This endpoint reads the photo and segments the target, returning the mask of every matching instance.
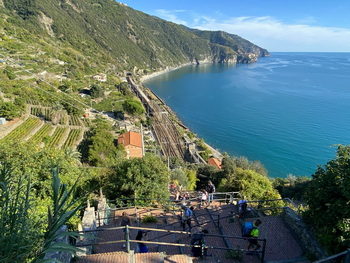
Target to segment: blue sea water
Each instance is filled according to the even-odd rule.
[[[224,152],[238,156],[245,156],[252,160],[260,160],[268,170],[271,177],[285,177],[289,174],[300,176],[310,176],[316,169],[318,165],[322,165],[335,156],[336,144],[350,144],[350,53],[272,53],[270,57],[261,58],[257,63],[233,65],[208,64],[188,66],[148,80],[145,85],[166,101],[188,127],[213,146]]]

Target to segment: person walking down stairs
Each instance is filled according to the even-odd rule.
[[[250,249],[259,250],[261,246],[258,242],[259,234],[260,236],[260,231],[258,227],[261,225],[262,221],[260,219],[256,219],[254,223],[252,222],[245,222],[242,229],[242,235],[243,237],[247,237],[249,238],[248,241],[249,242],[248,247],[247,249],[250,250]]]
[[[189,208],[184,205],[182,206],[183,212],[182,219],[181,223],[184,231],[186,230],[186,226],[187,224],[189,228],[189,232],[190,232],[192,228],[191,221],[192,220],[194,207],[193,206]]]
[[[211,182],[209,179],[208,184],[206,188],[207,193],[208,191],[208,203],[211,203],[213,200],[213,196],[215,192],[216,191],[215,186],[212,182],[212,180]]]

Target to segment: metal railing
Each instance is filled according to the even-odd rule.
[[[342,252],[328,257],[320,260],[314,261],[314,263],[341,263],[350,263],[350,248],[347,250]]]
[[[196,245],[181,243],[163,242],[159,241],[145,240],[134,240],[130,238],[130,230],[140,230],[148,232],[165,232],[168,234],[172,234],[191,235],[192,232],[161,229],[129,226],[125,226],[116,227],[108,228],[103,228],[92,230],[80,231],[79,233],[85,234],[88,233],[104,231],[119,231],[123,230],[125,239],[110,241],[101,242],[83,243],[77,244],[76,247],[98,246],[122,243],[125,243],[126,252],[131,252],[131,243],[138,243],[151,244],[163,246],[174,246],[178,247],[199,248],[203,251],[212,249],[216,250],[233,251],[240,251],[241,253],[248,254],[253,251],[239,248],[231,248],[215,246],[209,246],[205,244],[205,237],[212,237],[225,238],[233,240],[246,240],[247,242],[252,238],[225,235],[207,234],[203,233],[204,243],[201,245]],[[260,257],[262,263],[264,262],[266,246],[266,239],[253,238],[258,241],[257,242],[261,243],[261,249],[253,252]]]

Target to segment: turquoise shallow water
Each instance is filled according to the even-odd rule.
[[[319,165],[334,157],[337,144],[350,144],[350,53],[272,53],[271,57],[262,58],[255,64],[233,66],[212,64],[185,67],[151,79],[144,84],[166,101],[188,127],[209,143],[220,150],[234,155],[245,156],[252,160],[260,160],[268,170],[271,177],[284,177],[289,174],[310,176]]]

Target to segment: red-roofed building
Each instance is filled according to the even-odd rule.
[[[222,163],[219,159],[212,157],[208,159],[208,164],[212,166],[219,168],[217,169],[221,169],[221,167]]]
[[[118,144],[122,144],[125,148],[127,154],[127,158],[142,158],[143,156],[143,139],[141,134],[136,132],[130,131],[120,135],[118,138]]]

